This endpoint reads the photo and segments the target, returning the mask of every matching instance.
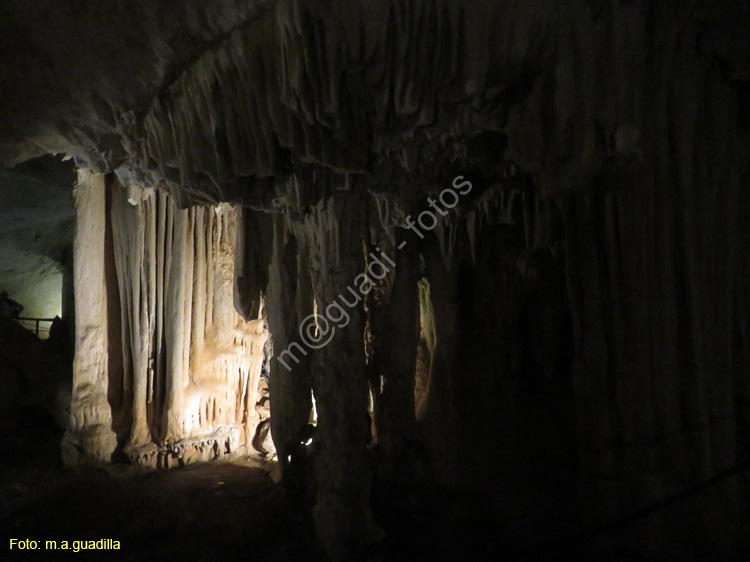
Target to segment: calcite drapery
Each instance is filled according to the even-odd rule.
[[[125,189],[113,178],[109,180],[108,217],[104,213],[104,187],[101,181],[100,228],[92,233],[112,261],[107,290],[116,295],[109,303],[109,330],[121,348],[112,352],[108,377],[100,376],[90,384],[110,403],[103,406],[109,414],[124,452],[136,463],[166,467],[248,450],[258,419],[255,407],[267,333],[264,321],[258,317],[247,322],[236,313],[233,302],[233,265],[236,234],[236,210],[228,205],[179,210],[167,194],[139,188]],[[76,357],[83,358],[88,350],[101,354],[107,341],[100,338],[93,342],[80,342]],[[78,304],[84,319],[93,312],[88,300],[82,297]],[[73,417],[80,415],[79,390],[74,395]],[[79,229],[86,227],[86,209],[80,208]],[[78,377],[84,376],[78,359],[75,368]],[[87,286],[79,279],[81,291]]]

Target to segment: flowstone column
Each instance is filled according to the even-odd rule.
[[[420,275],[419,256],[415,240],[406,233],[402,233],[397,239],[406,245],[397,253],[394,282],[387,301],[378,303],[369,317],[374,338],[374,356],[371,361],[378,407],[376,409],[378,442],[386,455],[386,471],[390,476],[394,476],[400,456],[405,453],[405,443],[412,438],[415,422],[415,369],[420,332],[418,283]]]
[[[363,336],[363,306],[356,296],[357,278],[364,270],[362,234],[364,204],[357,192],[338,192],[326,200],[326,207],[310,213],[301,226],[299,239],[304,237],[307,243],[313,290],[316,299],[320,337],[328,330],[334,331],[328,345],[317,345],[312,358],[313,389],[315,394],[318,417],[317,436],[319,447],[316,460],[317,500],[314,515],[318,536],[332,560],[356,560],[365,546],[369,517],[369,475],[366,456],[370,435],[368,408],[368,391]],[[355,305],[343,304],[343,299]]]
[[[305,295],[312,311],[312,297],[309,291],[309,281],[302,283],[303,274],[310,278],[306,263],[302,265],[298,252],[296,239],[287,232],[284,216],[273,215],[273,257],[271,262],[267,297],[265,305],[268,312],[269,329],[273,339],[274,356],[271,362],[270,393],[272,397],[271,406],[271,422],[272,434],[282,472],[287,473],[287,458],[302,429],[308,422],[312,407],[309,357],[307,352],[301,353],[289,345],[296,342],[300,314],[305,314],[298,305],[302,298],[301,291]],[[296,360],[286,353],[287,348],[292,351]]]
[[[107,395],[109,378],[108,289],[105,279],[108,265],[111,260],[111,248],[107,248],[106,239],[107,213],[105,176],[86,170],[80,170],[75,190],[76,228],[74,247],[74,280],[76,328],[75,333],[75,355],[73,371],[73,386],[70,422],[62,443],[63,462],[72,467],[88,461],[109,461],[117,446],[117,439],[112,427],[112,414]]]

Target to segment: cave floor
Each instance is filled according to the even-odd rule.
[[[152,471],[139,473],[119,468],[103,473],[89,472],[75,474],[58,472],[37,474],[35,483],[29,477],[14,484],[19,497],[5,509],[0,524],[12,538],[62,541],[111,539],[120,541],[121,550],[94,553],[91,559],[114,560],[216,560],[225,557],[268,557],[279,560],[314,559],[311,529],[281,498],[281,492],[268,478],[264,470],[244,463],[215,462],[162,472]],[[30,558],[28,551],[4,559],[13,560],[48,559],[48,554],[40,550],[37,558]]]
[[[102,470],[67,471],[59,459],[60,430],[51,431],[41,414],[37,420],[2,438],[3,455],[0,459],[0,527],[4,532],[4,543],[0,548],[0,561],[28,561],[58,559],[125,561],[210,561],[228,559],[254,559],[314,561],[324,559],[315,543],[310,504],[274,485],[262,463],[252,459],[204,463],[165,471],[144,470],[124,465],[112,465]],[[373,509],[375,518],[388,532],[367,557],[369,561],[382,562],[393,560],[490,560],[523,561],[565,559],[588,560],[635,560],[627,557],[610,557],[579,546],[572,549],[539,549],[528,536],[521,540],[507,529],[512,528],[502,516],[477,500],[443,489],[406,490],[392,483],[381,482],[373,487]],[[51,552],[44,549],[44,541],[83,541],[109,539],[120,541],[120,550]],[[9,538],[41,540],[37,551],[9,550]]]
[[[320,556],[314,545],[312,522],[306,510],[301,509],[274,484],[259,463],[250,459],[240,461],[203,463],[166,471],[144,470],[124,465],[112,465],[103,470],[67,471],[59,459],[59,444],[63,432],[51,432],[40,423],[4,440],[0,465],[0,528],[5,536],[0,552],[0,560],[49,560],[51,552],[41,549],[34,551],[9,551],[9,538],[65,541],[111,539],[120,541],[120,550],[67,552],[56,551],[54,558],[137,561],[203,561],[228,559],[316,560]]]

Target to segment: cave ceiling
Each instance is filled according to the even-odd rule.
[[[102,5],[70,0],[4,3],[0,10],[0,157],[6,167],[49,152],[70,155],[80,166],[118,174],[122,183],[169,189],[181,205],[230,201],[266,209],[283,204],[302,207],[318,202],[328,189],[346,189],[358,181],[373,189],[414,197],[461,171],[488,183],[513,175],[518,168],[537,174],[542,190],[554,191],[574,187],[600,172],[607,158],[636,151],[651,101],[658,99],[686,35],[697,36],[696,54],[719,62],[730,80],[748,81],[750,65],[741,54],[748,40],[741,29],[749,16],[740,3],[728,1],[684,8],[681,3],[516,1],[310,2],[302,0],[203,2],[153,2],[121,0]],[[649,57],[651,51],[667,55]]]

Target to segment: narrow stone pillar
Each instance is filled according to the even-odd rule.
[[[112,427],[112,411],[107,399],[108,385],[108,324],[107,287],[105,281],[105,273],[108,259],[107,254],[113,250],[106,247],[105,238],[107,218],[105,176],[86,170],[79,170],[78,181],[74,192],[76,213],[76,231],[74,249],[75,336],[75,352],[70,423],[62,443],[63,461],[69,466],[75,466],[88,461],[109,461],[117,446],[117,439]]]
[[[438,434],[431,437],[431,452],[436,464],[436,471],[441,479],[450,480],[455,478],[458,459],[455,453],[459,448],[459,422],[457,409],[455,403],[455,367],[458,342],[457,324],[458,318],[458,268],[452,256],[444,256],[435,238],[429,238],[424,241],[423,248],[430,289],[430,296],[433,309],[435,346],[431,364],[429,390],[424,407],[424,415],[422,421],[440,429]]]
[[[193,256],[194,250],[193,223],[191,210],[174,210],[172,238],[169,243],[169,253],[166,278],[168,285],[175,288],[166,295],[166,312],[165,339],[167,348],[172,350],[167,356],[166,366],[167,378],[165,386],[165,405],[162,424],[163,437],[164,441],[178,441],[183,434],[184,416],[183,404],[185,389],[189,382],[190,343],[192,334],[192,299],[188,298],[192,290],[194,269]]]
[[[370,428],[368,412],[368,390],[363,335],[363,307],[357,295],[358,288],[367,283],[360,280],[365,265],[362,244],[365,206],[357,192],[338,192],[326,200],[326,207],[308,215],[301,229],[309,250],[312,285],[316,300],[321,342],[316,344],[312,360],[312,377],[318,416],[317,436],[318,448],[316,463],[317,495],[314,517],[318,535],[331,560],[354,560],[361,556],[366,543],[370,520],[369,501],[369,473],[366,447],[370,439]]]
[[[286,474],[287,458],[291,451],[291,446],[298,437],[301,430],[308,422],[312,407],[310,373],[310,351],[299,347],[298,334],[300,314],[306,315],[300,307],[301,296],[297,293],[309,284],[309,280],[304,283],[300,281],[303,275],[309,276],[306,260],[299,256],[296,239],[287,232],[284,216],[273,215],[273,255],[269,271],[269,280],[267,296],[265,304],[268,315],[269,330],[273,339],[273,354],[269,387],[271,398],[271,424],[272,434],[282,472]],[[312,312],[312,296],[308,288],[305,297]]]
[[[373,370],[376,378],[374,382],[379,393],[377,417],[378,441],[385,454],[387,472],[392,473],[398,462],[398,458],[404,451],[405,442],[412,437],[415,420],[415,369],[420,332],[418,283],[420,275],[420,262],[416,241],[407,233],[402,233],[398,240],[407,244],[397,253],[395,275],[389,301],[378,304],[370,317],[374,338]]]

